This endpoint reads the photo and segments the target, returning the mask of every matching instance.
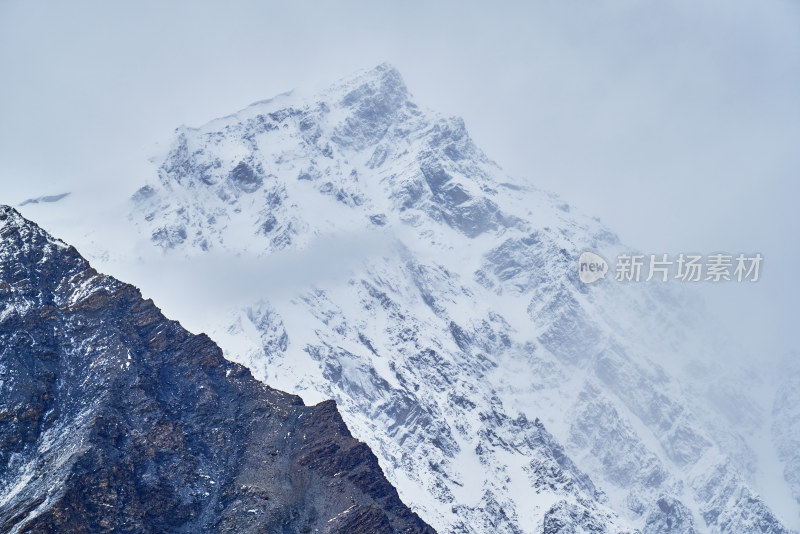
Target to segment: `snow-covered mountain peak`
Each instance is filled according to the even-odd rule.
[[[595,234],[609,234],[596,222],[568,212],[570,207],[553,196],[538,192],[520,204],[520,193],[531,189],[507,176],[473,143],[462,120],[421,109],[412,100],[398,72],[388,65],[381,65],[307,99],[289,94],[250,106],[236,114],[210,122],[198,128],[181,128],[160,168],[160,183],[143,187],[134,196],[139,211],[170,212],[172,207],[192,203],[198,208],[191,214],[184,209],[145,226],[162,248],[206,249],[222,245],[226,248],[244,232],[268,243],[268,250],[280,250],[292,244],[302,247],[309,236],[323,234],[333,226],[343,230],[364,225],[424,227],[429,242],[447,242],[451,229],[469,238],[514,228],[530,233],[533,221],[538,228],[560,227],[593,226]],[[287,199],[300,199],[304,202],[286,204]],[[188,220],[201,212],[203,220]],[[183,192],[192,198],[179,199]],[[332,223],[323,213],[337,219]]]
[[[0,205],[0,227],[3,227],[11,225],[18,226],[23,225],[25,220],[21,216],[15,209],[10,206],[6,205]]]
[[[19,234],[25,238],[23,245],[26,249],[31,246],[40,246],[46,251],[50,251],[52,247],[67,248],[67,244],[60,240],[52,237],[45,232],[39,227],[26,219],[13,207],[6,205],[0,205],[0,238],[4,238],[12,233]],[[25,250],[19,250],[13,246],[4,239],[0,240],[0,256],[7,258],[25,252]]]
[[[588,287],[577,280],[576,261],[582,250],[595,250],[610,260],[622,246],[616,236],[595,219],[582,214],[558,198],[505,175],[472,141],[463,122],[417,106],[395,69],[382,65],[310,97],[288,94],[194,129],[181,129],[159,169],[159,178],[135,194],[132,218],[153,244],[173,255],[199,258],[210,252],[230,260],[231,273],[251,294],[245,306],[221,307],[203,324],[231,358],[249,366],[258,378],[311,399],[335,398],[354,433],[372,446],[401,495],[432,525],[446,532],[559,532],[553,525],[613,532],[635,527],[652,534],[681,523],[684,532],[744,532],[754,524],[769,525],[768,533],[787,531],[753,486],[758,455],[749,436],[760,430],[757,423],[731,428],[707,398],[737,398],[740,406],[751,404],[739,382],[718,380],[725,369],[705,361],[691,324],[698,312],[687,305],[686,292],[671,286],[615,283],[610,277]],[[291,253],[325,271],[332,255],[312,252],[336,235],[376,237],[387,245],[355,252],[344,277],[301,276],[307,267],[295,261],[289,277],[279,262]],[[699,361],[703,370],[686,379],[683,364]],[[255,257],[256,269],[236,270],[240,257]],[[292,279],[285,293],[263,281]]]

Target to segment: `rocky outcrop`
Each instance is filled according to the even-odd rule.
[[[333,401],[306,407],[299,397],[275,390],[254,379],[246,368],[223,358],[221,350],[205,335],[191,335],[176,322],[167,320],[151,300],[144,300],[137,288],[96,272],[73,248],[55,239],[8,207],[0,207],[0,532],[130,532],[431,533],[435,532],[403,504],[368,447],[352,438]]]

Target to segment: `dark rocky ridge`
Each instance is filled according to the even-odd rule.
[[[435,532],[402,503],[367,446],[351,437],[332,400],[309,408],[297,397],[271,388],[255,380],[246,368],[223,359],[221,351],[206,335],[194,335],[168,319],[134,287],[98,273],[74,249],[53,238],[9,207],[0,206],[0,532],[110,532],[431,533]]]

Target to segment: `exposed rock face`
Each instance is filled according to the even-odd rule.
[[[300,398],[271,388],[255,380],[245,367],[225,360],[220,349],[205,335],[193,335],[165,317],[133,287],[96,272],[73,248],[53,238],[10,208],[0,206],[0,532],[108,532],[431,533],[435,532],[402,503],[368,447],[352,438],[332,401],[305,407]],[[253,183],[244,171],[244,183]]]
[[[691,511],[687,508],[679,501],[669,497],[663,496],[657,500],[656,505],[648,516],[644,530],[644,534],[698,534],[698,532],[694,527],[694,522],[692,516]]]

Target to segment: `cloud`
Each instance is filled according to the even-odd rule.
[[[203,253],[188,258],[179,253],[162,254],[151,245],[142,243],[136,249],[142,253],[133,265],[117,266],[112,263],[108,266],[112,271],[125,270],[124,279],[138,285],[146,298],[158,294],[158,303],[170,317],[185,321],[190,328],[201,323],[206,310],[222,307],[242,307],[264,298],[269,300],[291,298],[317,287],[346,280],[357,269],[371,259],[395,255],[397,251],[394,237],[386,231],[375,230],[346,235],[334,234],[317,237],[300,250],[279,251],[268,255],[232,255],[223,251]]]

